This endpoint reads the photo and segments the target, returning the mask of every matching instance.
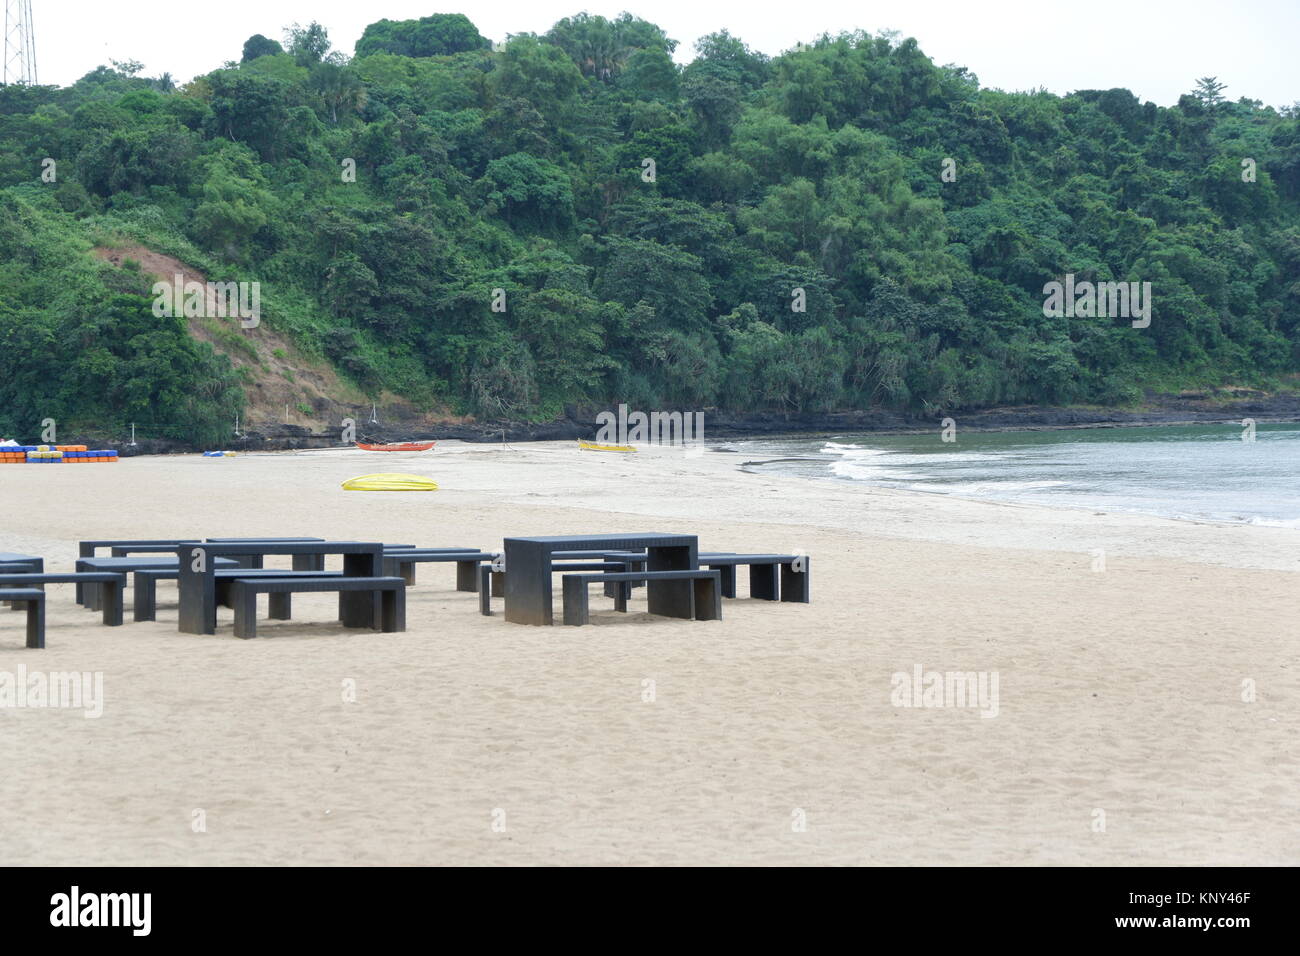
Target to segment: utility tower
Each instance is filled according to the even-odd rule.
[[[36,56],[31,6],[31,0],[0,0],[4,5],[4,21],[3,50],[0,56],[0,84],[18,84],[35,85],[37,81]]]

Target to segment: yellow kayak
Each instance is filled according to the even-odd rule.
[[[431,491],[439,489],[437,483],[428,478],[416,475],[399,473],[379,473],[360,476],[350,479],[342,484],[343,490],[382,491]]]
[[[601,451],[630,452],[636,452],[636,447],[628,445],[610,445],[591,442],[583,440],[579,440],[579,446],[580,450]]]

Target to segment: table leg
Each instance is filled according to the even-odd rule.
[[[382,613],[380,592],[372,591],[340,592],[340,620],[345,627],[373,628],[380,623]],[[373,577],[382,576],[383,557],[381,551],[343,555],[343,574],[348,577]]]
[[[787,602],[810,603],[810,558],[805,555],[802,559],[802,565],[800,570],[795,570],[793,564],[782,564],[780,570],[780,601]]]
[[[672,617],[691,619],[694,615],[694,590],[690,580],[658,581],[647,582],[647,600],[649,613]],[[650,547],[647,552],[647,571],[684,570],[697,570],[697,551],[694,546]]]
[[[137,622],[156,620],[156,579],[153,575],[137,571],[133,580],[133,592],[134,608],[133,619]]]
[[[506,620],[513,623],[536,625],[549,625],[553,623],[551,550],[545,544],[514,539],[506,539],[504,551],[506,573],[504,599]]]
[[[178,569],[179,620],[178,627],[180,632],[196,634],[215,634],[216,611],[213,560],[203,547],[189,546],[178,549],[179,558]]]

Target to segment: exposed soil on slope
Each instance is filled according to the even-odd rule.
[[[316,430],[336,425],[339,409],[346,408],[349,415],[367,401],[354,388],[342,380],[326,362],[303,355],[287,337],[273,330],[264,320],[257,328],[243,328],[238,318],[188,318],[191,335],[228,357],[236,368],[245,370],[246,422],[251,429],[274,424],[292,424]],[[128,259],[138,263],[143,274],[169,283],[179,273],[185,282],[207,283],[206,275],[175,258],[135,244],[94,248],[94,255],[119,267]],[[213,297],[209,295],[209,314],[215,314]],[[306,414],[300,406],[312,409]]]

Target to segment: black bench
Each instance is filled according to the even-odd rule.
[[[0,601],[11,601],[15,609],[25,609],[27,614],[26,623],[26,648],[41,649],[45,647],[45,592],[38,588],[0,588]]]
[[[178,568],[177,557],[121,557],[113,558],[91,557],[78,559],[76,563],[76,572],[100,572],[125,574],[129,576],[143,570],[170,570],[175,574]],[[100,610],[102,605],[98,587],[94,583],[88,582],[84,585],[78,584],[78,601],[93,610]],[[237,568],[237,563],[231,559],[218,558],[213,561],[216,568]]]
[[[667,571],[637,571],[629,572],[564,574],[562,578],[563,586],[563,621],[564,625],[579,626],[589,624],[588,585],[593,582],[607,583],[625,581],[663,581],[682,580],[692,582],[690,613],[675,616],[698,620],[721,620],[720,572],[716,570],[671,570]],[[620,588],[615,595],[615,611],[627,611],[627,596]]]
[[[415,584],[415,564],[420,563],[457,563],[456,590],[474,592],[478,589],[477,567],[484,562],[491,562],[497,558],[498,554],[471,550],[462,551],[434,549],[407,549],[391,551],[386,550],[383,555],[383,570],[385,575],[401,576],[408,584]]]
[[[27,572],[38,572],[44,570],[44,562],[42,557],[18,553],[0,552],[0,572],[18,573]],[[24,608],[16,603],[9,602],[13,610],[18,611]]]
[[[485,616],[492,616],[491,597],[498,597],[504,595],[504,580],[505,572],[496,570],[492,564],[479,565],[479,593],[480,613]],[[628,564],[624,561],[609,560],[604,562],[571,562],[553,565],[552,572],[557,573],[588,571],[624,572],[628,570]],[[626,582],[619,582],[616,586],[620,588],[627,587]],[[608,589],[607,596],[614,596]]]
[[[342,576],[288,577],[272,576],[234,578],[230,583],[230,596],[234,609],[234,629],[236,637],[247,639],[256,637],[257,596],[264,593],[270,595],[269,616],[273,619],[289,619],[291,609],[291,593],[338,592],[340,596],[340,621],[346,618],[343,602],[345,592],[378,592],[381,597],[381,631],[386,632],[405,631],[405,581],[399,577],[346,577]]]
[[[565,560],[599,559],[619,562],[625,565],[624,570],[640,570],[646,568],[647,558],[645,551],[570,550],[569,550],[552,552],[552,561]],[[630,598],[632,589],[644,586],[644,582],[634,581],[635,582],[606,583],[604,594],[608,597],[615,597],[615,588],[621,588],[626,596]]]
[[[384,544],[384,558],[399,558],[405,555],[446,555],[455,554],[474,555],[482,553],[478,548],[463,546],[437,547],[424,547],[412,545],[402,545]],[[416,583],[416,564],[446,559],[429,558],[422,562],[414,560],[403,562],[399,561],[392,565],[385,562],[384,574],[402,576],[409,586]],[[462,572],[458,563],[457,574],[458,587],[461,583]]]
[[[120,626],[123,622],[123,595],[126,584],[126,576],[122,573],[97,572],[83,573],[40,573],[0,573],[0,586],[29,586],[60,583],[95,584],[101,595],[102,617],[103,624],[107,626]]]
[[[736,598],[736,566],[749,565],[750,597],[762,600],[805,603],[810,603],[810,559],[809,555],[751,554],[705,552],[699,554],[698,561],[701,566],[722,571],[722,597]]]
[[[0,568],[13,571],[23,570],[40,571],[44,569],[44,561],[42,557],[18,553],[0,552]]]
[[[157,582],[161,580],[178,580],[180,569],[173,567],[164,569],[144,569],[135,571],[133,590],[133,621],[140,622],[156,620],[157,604]],[[267,570],[227,567],[214,570],[216,585],[217,603],[226,606],[232,606],[229,596],[229,581],[235,578],[242,577],[280,576],[285,577],[342,577],[340,571]]]

